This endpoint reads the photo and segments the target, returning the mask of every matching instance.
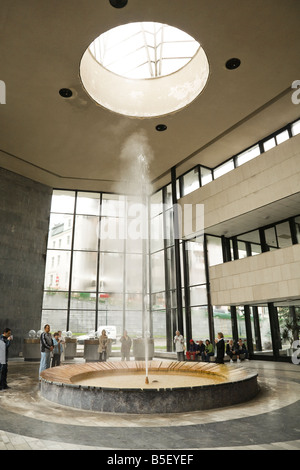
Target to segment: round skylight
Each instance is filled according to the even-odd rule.
[[[81,79],[86,90],[97,103],[113,111],[130,116],[143,117],[150,117],[164,115],[182,108],[194,100],[204,88],[208,78],[209,68],[207,58],[200,44],[188,34],[174,27],[164,24],[149,22],[140,22],[122,25],[114,28],[102,34],[92,42],[82,57],[80,68]]]
[[[200,47],[199,43],[186,33],[174,27],[163,24],[152,22],[146,22],[142,23],[131,23],[116,27],[102,34],[92,42],[89,48],[96,60],[104,67],[112,72],[127,78],[138,79],[154,78],[168,75],[179,70],[187,64],[194,56]]]

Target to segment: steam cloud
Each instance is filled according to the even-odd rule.
[[[141,172],[142,166],[145,173],[144,174],[146,181],[142,182],[147,185],[147,192],[149,195],[151,187],[149,177],[149,167],[153,159],[154,155],[146,133],[143,129],[130,135],[126,140],[121,149],[120,156],[120,173],[122,176],[122,182],[117,184],[116,192],[123,193],[140,194],[146,188],[141,188],[142,183]]]

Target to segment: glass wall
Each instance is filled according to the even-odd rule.
[[[188,291],[188,305],[185,306],[187,312],[190,312],[191,332],[191,337],[193,337],[194,341],[205,340],[210,337],[209,331],[208,310],[207,287],[205,267],[204,248],[204,236],[188,241],[184,241],[184,249],[186,265],[186,279]]]
[[[125,327],[132,337],[142,335],[142,277],[141,272],[142,240],[129,238],[126,231],[134,217],[132,207],[137,203],[137,199],[106,194],[65,191],[54,191],[51,209],[45,277],[42,325],[48,322],[53,330],[70,330],[76,336],[84,335],[105,325],[114,325],[117,329],[117,335],[121,335]]]
[[[138,198],[106,194],[55,190],[53,194],[50,218],[44,287],[42,326],[48,322],[53,330],[71,331],[76,337],[83,336],[107,325],[116,326],[118,338],[126,328],[131,337],[141,337],[145,333],[142,315],[143,293],[142,251],[144,242],[137,216]],[[213,340],[214,332],[222,331],[226,340],[238,336],[248,343],[255,354],[273,355],[274,322],[270,326],[270,313],[267,306],[235,306],[209,306],[207,277],[208,267],[228,261],[258,254],[264,251],[280,249],[300,241],[300,216],[228,239],[211,235],[207,235],[190,240],[176,240],[175,236],[171,184],[151,196],[149,208],[149,240],[147,265],[149,302],[150,332],[154,339],[156,352],[174,350],[173,338],[181,317],[186,343],[192,338],[196,341],[209,339]],[[290,350],[289,321],[293,320],[293,334],[299,334],[299,306],[286,308],[280,305],[275,307],[280,332],[282,348],[281,353]]]

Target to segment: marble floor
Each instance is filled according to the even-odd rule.
[[[250,361],[239,364],[228,364],[227,367],[245,367],[252,371],[257,371],[260,391],[254,399],[244,404],[213,410],[189,413],[175,413],[163,415],[121,415],[83,411],[58,405],[41,398],[39,391],[38,372],[39,364],[18,359],[11,359],[8,365],[8,383],[11,388],[0,392],[0,450],[117,450],[121,451],[172,450],[184,451],[193,450],[300,450],[300,365],[262,361]]]

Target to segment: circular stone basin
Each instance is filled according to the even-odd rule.
[[[41,393],[44,398],[59,404],[86,410],[119,413],[173,413],[194,411],[234,405],[251,399],[258,393],[257,374],[249,372],[241,367],[235,368],[230,366],[205,363],[155,360],[148,363],[148,379],[149,383],[145,383],[146,362],[142,361],[88,363],[81,365],[65,365],[45,370],[41,374]]]

